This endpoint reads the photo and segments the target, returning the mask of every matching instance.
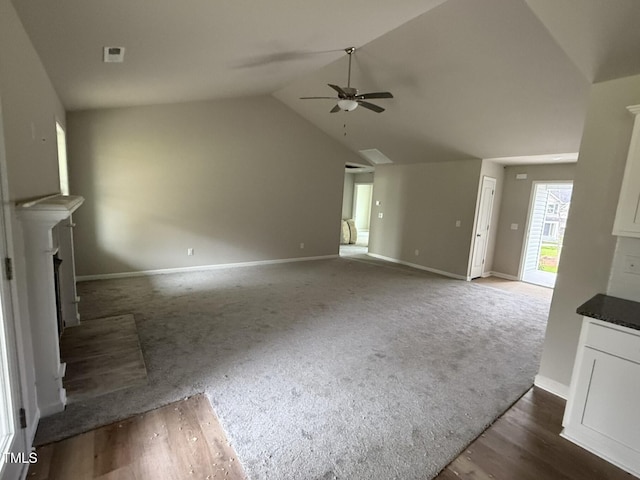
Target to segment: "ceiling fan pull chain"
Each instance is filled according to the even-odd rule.
[[[351,70],[351,66],[352,56],[353,50],[349,51],[348,49],[349,64],[348,71],[348,79],[347,88],[350,88]]]

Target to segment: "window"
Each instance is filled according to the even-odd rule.
[[[557,232],[558,222],[545,222],[543,226],[543,237],[549,237],[554,238],[557,236]]]
[[[68,171],[67,160],[66,139],[66,135],[65,131],[60,124],[56,120],[57,145],[60,188],[60,192],[64,195],[69,195],[69,188]]]

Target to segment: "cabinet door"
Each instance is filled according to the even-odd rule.
[[[640,106],[627,107],[635,116],[634,126],[627,159],[624,176],[614,223],[613,234],[619,236],[640,237]]]
[[[583,357],[578,375],[578,380],[570,416],[563,432],[565,437],[637,475],[640,471],[640,380],[640,364],[584,346]]]

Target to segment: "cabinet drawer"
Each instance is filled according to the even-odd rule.
[[[618,329],[589,322],[586,341],[586,345],[598,350],[612,354],[640,364],[640,334],[630,333]]]

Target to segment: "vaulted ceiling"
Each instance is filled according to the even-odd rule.
[[[187,3],[170,0],[112,0],[107,3],[83,0],[14,0],[14,5],[63,102],[68,110],[165,103],[270,94],[353,150],[377,148],[397,163],[552,154],[578,151],[590,83],[640,73],[640,4],[639,0],[409,0],[394,1],[344,0],[307,1],[193,0]],[[353,64],[352,85],[363,91],[390,90],[396,98],[374,101],[387,109],[381,115],[360,107],[352,112],[328,113],[334,104],[329,100],[300,100],[299,96],[332,96],[328,83],[346,86],[347,60],[343,48],[357,46]],[[125,63],[107,65],[101,62],[103,46],[125,46]]]

